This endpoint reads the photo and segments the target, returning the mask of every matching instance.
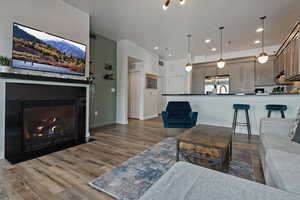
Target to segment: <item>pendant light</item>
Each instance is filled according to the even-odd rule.
[[[188,62],[185,67],[185,70],[188,72],[192,71],[192,67],[191,54],[191,39],[192,35],[190,34],[187,35],[188,45],[188,49],[187,58]]]
[[[226,63],[222,57],[223,55],[223,48],[222,50],[223,46],[223,32],[224,26],[223,26],[219,28],[220,32],[220,58],[217,63],[217,67],[221,69],[225,67]]]
[[[265,23],[264,22],[266,18],[266,16],[262,16],[264,17],[260,17],[260,19],[262,22],[262,29],[261,33],[262,35],[261,41],[262,39],[261,45],[262,43],[262,54],[261,52],[257,59],[259,63],[263,64],[267,62],[268,62],[269,58],[268,54],[264,52],[264,40],[265,26],[264,28]]]

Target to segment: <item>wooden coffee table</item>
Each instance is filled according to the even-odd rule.
[[[177,136],[176,137],[177,142],[176,153],[176,161],[179,161],[179,153],[187,158],[190,158],[200,160],[204,160],[208,162],[209,166],[218,165],[223,169],[224,164],[230,162],[232,155],[232,129],[223,127],[198,125],[197,127],[188,130]]]

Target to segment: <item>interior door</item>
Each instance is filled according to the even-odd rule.
[[[139,119],[139,108],[140,104],[139,100],[140,96],[140,73],[138,72],[130,72],[128,78],[128,118],[137,119]]]

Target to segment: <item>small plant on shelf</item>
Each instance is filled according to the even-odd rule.
[[[10,66],[11,62],[11,59],[7,57],[3,56],[0,56],[0,65],[5,66]]]

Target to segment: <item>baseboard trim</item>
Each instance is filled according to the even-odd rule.
[[[90,128],[90,132],[93,133],[98,131],[104,127],[114,125],[117,123],[115,122],[108,122],[110,123],[105,123],[101,124],[98,126]]]
[[[126,121],[116,121],[117,124],[127,125],[128,124],[128,120]]]
[[[141,120],[145,120],[152,119],[158,117],[158,114],[150,116],[147,116],[143,118],[141,118]]]

